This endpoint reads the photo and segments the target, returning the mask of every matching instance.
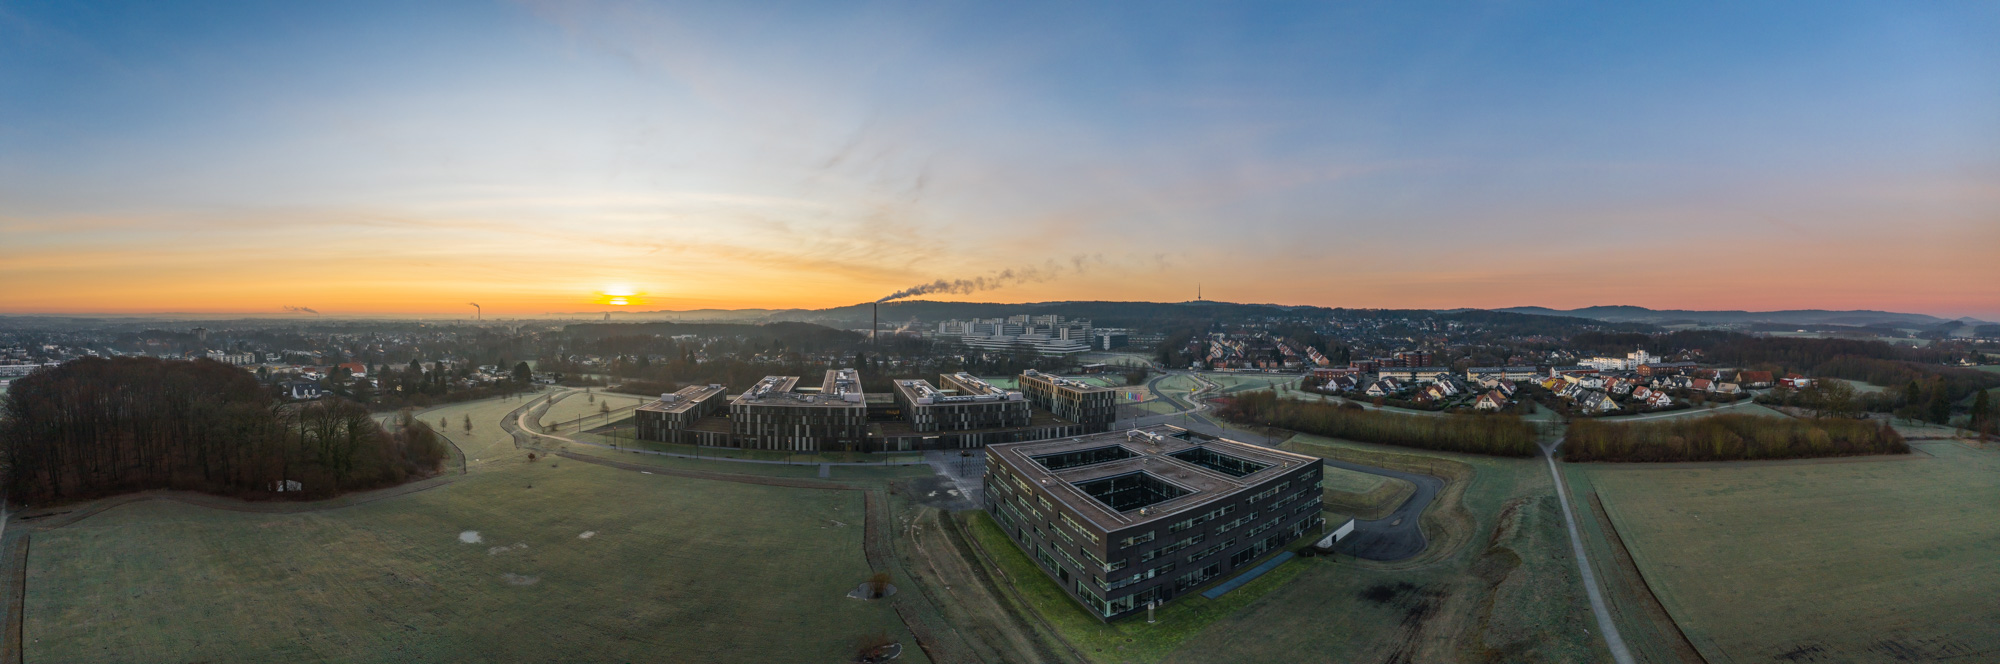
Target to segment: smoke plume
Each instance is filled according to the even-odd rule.
[[[875,301],[879,303],[932,294],[968,294],[1001,288],[1022,283],[1039,282],[1057,278],[1069,272],[1082,273],[1093,263],[1103,262],[1102,256],[1078,255],[1071,258],[1067,267],[1059,265],[1052,259],[1041,266],[1005,269],[986,276],[946,280],[942,279],[901,290]]]
[[[319,315],[319,312],[309,307],[302,307],[287,305],[281,306],[284,311],[295,313],[310,313],[315,315]]]

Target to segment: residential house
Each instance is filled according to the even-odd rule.
[[[279,386],[282,397],[292,400],[315,400],[320,398],[324,395],[321,386],[315,382],[297,381],[283,383]]]
[[[1574,400],[1579,408],[1587,412],[1600,413],[1615,411],[1619,408],[1618,404],[1601,390],[1580,390]]]
[[[1474,409],[1485,411],[1497,411],[1505,408],[1508,404],[1508,398],[1497,389],[1487,391],[1474,402]]]

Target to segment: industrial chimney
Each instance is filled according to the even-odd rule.
[[[875,338],[879,329],[879,301],[872,304],[870,344],[872,350],[875,346]]]

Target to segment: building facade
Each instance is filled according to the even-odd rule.
[[[865,449],[868,410],[856,369],[828,370],[818,391],[797,390],[798,377],[770,375],[731,401],[729,411],[735,446],[744,448],[795,451],[859,451]]]
[[[1046,441],[988,446],[984,494],[987,509],[1000,526],[1065,592],[1101,619],[1110,620],[1140,612],[1252,565],[1322,525],[1320,459],[1159,425],[1139,429]]]
[[[901,406],[904,418],[916,432],[954,431],[1027,426],[1032,418],[1032,409],[1022,393],[1000,389],[970,374],[962,373],[940,375],[940,383],[946,387],[941,389],[922,379],[907,379],[894,381],[895,396]]]
[[[719,384],[687,386],[672,394],[663,394],[659,400],[641,406],[633,411],[637,437],[641,439],[682,444],[715,445],[719,442],[714,431],[698,431],[695,426],[701,419],[723,411],[726,403],[725,388]]]
[[[1029,369],[1018,376],[1018,384],[1029,401],[1061,418],[1075,422],[1091,433],[1109,431],[1116,418],[1116,390]]]

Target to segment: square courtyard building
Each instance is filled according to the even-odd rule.
[[[1322,472],[1319,458],[1208,436],[1165,424],[1136,429],[1054,440],[990,445],[987,449],[985,505],[1002,529],[1069,594],[1105,621],[1145,609],[1149,602],[1161,603],[1229,573],[1247,568],[1320,525]]]

